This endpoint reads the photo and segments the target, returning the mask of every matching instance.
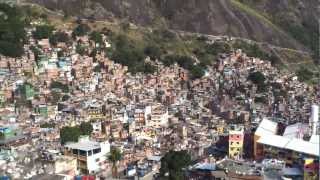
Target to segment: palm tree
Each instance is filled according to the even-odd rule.
[[[119,149],[117,148],[112,148],[109,155],[108,156],[108,160],[112,162],[112,174],[113,178],[117,177],[118,173],[117,170],[118,172],[117,166],[117,162],[120,161],[121,157],[122,159],[122,155]]]

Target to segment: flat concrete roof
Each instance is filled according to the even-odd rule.
[[[94,150],[95,149],[100,148],[100,143],[92,141],[88,141],[84,142],[80,142],[67,144],[64,146],[71,149],[76,149],[86,151]]]

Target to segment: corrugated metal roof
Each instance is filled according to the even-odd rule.
[[[310,139],[310,141],[305,141],[302,139],[296,138],[296,134],[299,133],[300,129],[304,127],[305,127],[305,125],[300,123],[295,124],[287,127],[285,131],[284,136],[276,135],[277,127],[277,123],[271,121],[267,119],[263,119],[258,128],[257,127],[256,135],[260,136],[259,140],[257,142],[262,144],[280,148],[282,148],[294,151],[301,153],[317,156],[319,156],[319,135],[313,135]]]
[[[272,121],[265,118],[264,118],[259,125],[255,133],[256,135],[261,136],[262,136],[270,134],[276,134],[277,130],[277,123]]]
[[[317,144],[320,144],[320,135],[312,135],[309,141],[309,142]]]
[[[275,147],[281,148],[285,148],[285,146],[289,143],[290,139],[280,136],[276,135],[268,134],[269,135],[264,135],[259,138],[258,143],[259,143],[272,146]]]
[[[288,149],[299,152],[316,156],[319,156],[319,144],[315,143],[310,143],[312,142],[305,141],[301,139],[294,138],[290,140],[288,144],[285,148]]]

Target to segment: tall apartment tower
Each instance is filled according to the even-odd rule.
[[[229,158],[235,159],[239,159],[242,155],[243,151],[244,133],[244,127],[240,125],[231,125],[229,131]]]

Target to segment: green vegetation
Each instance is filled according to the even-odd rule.
[[[97,43],[101,45],[103,43],[103,39],[101,33],[96,31],[94,31],[90,33],[90,40],[95,41],[93,42]]]
[[[262,14],[258,12],[254,9],[241,2],[238,0],[231,0],[232,5],[233,5],[239,9],[247,13],[248,14],[253,16],[259,19],[263,22],[264,22],[269,25],[269,26],[274,28],[276,30],[280,32],[281,32],[281,28],[280,30],[276,25],[263,15]]]
[[[252,81],[253,83],[257,85],[258,89],[258,92],[265,92],[267,87],[266,81],[266,77],[259,71],[255,71],[257,72],[251,72],[248,77],[248,80]]]
[[[87,48],[84,46],[80,44],[77,44],[76,48],[76,52],[81,55],[85,55],[87,52]]]
[[[4,133],[2,132],[0,132],[0,140],[4,139],[5,137]]]
[[[121,160],[122,156],[122,155],[119,149],[117,148],[111,148],[110,154],[107,156],[108,160],[112,162],[112,174],[113,178],[116,178],[118,174],[117,162]]]
[[[317,60],[319,59],[319,34],[318,19],[312,15],[308,13],[303,13],[302,17],[301,17],[297,8],[302,6],[298,1],[289,1],[287,5],[287,9],[285,11],[279,10],[279,6],[266,11],[261,16],[266,19],[286,32],[293,38],[304,45],[312,50],[314,59]],[[249,0],[237,0],[240,2],[235,2],[240,5],[247,8],[245,9],[251,9],[251,11],[256,11],[262,12],[260,8],[266,6],[265,1]],[[311,4],[315,3],[315,1],[310,3]],[[292,20],[294,19],[300,19],[298,20]]]
[[[207,44],[202,47],[201,46],[195,49],[193,52],[200,61],[200,65],[204,67],[208,65],[212,65],[212,62],[217,58],[220,53],[227,53],[231,52],[232,48],[230,44],[222,42],[216,42],[212,44]],[[202,40],[202,38],[201,38],[197,40],[201,42]]]
[[[248,79],[254,83],[255,84],[261,84],[265,83],[266,78],[265,78],[264,74],[263,74],[259,71],[255,71],[257,72],[253,72],[249,74]]]
[[[21,87],[20,85],[19,90],[22,95],[23,99],[28,100],[34,97],[35,91],[34,93],[34,88],[32,84],[28,82],[25,82]]]
[[[313,72],[306,68],[302,68],[304,67],[300,68],[297,72],[297,74],[299,81],[309,81],[313,78],[314,74]]]
[[[72,35],[73,37],[78,36],[83,36],[88,34],[91,30],[91,28],[86,24],[81,23],[81,24],[78,25],[73,31]]]
[[[36,26],[36,30],[33,32],[33,36],[34,38],[39,40],[42,39],[50,38],[51,37],[53,33],[54,27],[49,25],[38,25],[40,26]]]
[[[153,66],[150,63],[149,65],[144,62],[144,60],[146,57],[143,51],[136,42],[131,41],[124,35],[119,34],[121,35],[116,36],[114,40],[113,39],[115,47],[111,53],[111,59],[118,63],[122,64],[123,65],[128,66],[130,72],[134,73],[139,72],[149,72],[149,70],[150,69],[145,69]],[[150,71],[152,71],[153,67],[152,69]]]
[[[54,123],[50,123],[46,122],[46,123],[40,125],[40,128],[54,128],[56,124]]]
[[[144,50],[145,55],[150,57],[151,60],[155,60],[160,58],[162,53],[161,49],[159,49],[161,48],[155,45],[149,45],[145,47]]]
[[[24,29],[25,28],[27,24],[25,20],[24,14],[22,12],[20,8],[6,4],[4,4],[0,3],[0,54],[11,57],[18,57],[22,56],[24,52],[23,47],[24,42],[26,38],[26,33]]]
[[[188,56],[172,55],[168,55],[162,59],[162,63],[163,61],[164,65],[169,66],[173,64],[173,63],[177,63],[179,66],[184,68],[188,70],[190,74],[192,79],[194,79],[201,78],[204,74],[204,68],[206,68],[199,65],[196,65],[194,60],[190,57]]]
[[[177,180],[184,179],[183,169],[190,165],[191,161],[191,157],[188,153],[187,151],[170,151],[164,155],[161,160],[160,176],[166,179],[173,180]],[[168,177],[164,176],[168,173]]]
[[[66,43],[70,43],[71,41],[71,40],[68,34],[64,32],[59,31],[51,35],[49,41],[50,39],[50,44],[54,45],[54,46],[58,44],[56,43],[62,42]]]
[[[268,103],[268,99],[264,96],[258,96],[260,97],[255,97],[254,101],[256,102],[254,103],[258,103],[267,104]]]
[[[263,60],[267,60],[271,62],[271,64],[275,65],[279,65],[281,63],[279,58],[273,54],[268,53],[263,50],[260,46],[254,43],[253,44],[247,43],[243,41],[236,41],[233,45],[234,48],[237,49],[242,49],[248,56],[253,57],[259,58]]]
[[[229,52],[231,50],[231,46],[227,43],[219,42],[209,45],[206,42],[206,38],[198,38],[192,35],[185,36],[181,36],[167,29],[156,29],[152,31],[146,31],[142,29],[134,30],[130,29],[125,32],[121,30],[110,30],[104,27],[103,33],[107,35],[113,47],[107,51],[107,56],[111,57],[111,59],[118,63],[128,66],[130,72],[134,73],[138,72],[151,73],[155,72],[156,68],[150,63],[145,63],[143,60],[148,56],[153,61],[158,60],[162,62],[167,66],[177,63],[181,66],[189,70],[192,78],[198,78],[202,77],[207,65],[212,65],[217,57],[219,53]],[[197,58],[200,62],[196,63]]]
[[[63,95],[62,98],[63,103],[64,102],[69,100],[70,98],[70,96],[68,95]]]
[[[191,77],[192,79],[196,79],[200,78],[204,76],[205,72],[201,66],[197,65],[195,66],[193,66],[190,70]]]
[[[95,72],[101,72],[101,68],[100,64],[96,66],[95,66],[93,70]]]
[[[50,88],[51,89],[59,89],[66,93],[70,92],[69,91],[69,86],[66,84],[64,84],[58,81],[53,81],[52,83],[51,81]]]
[[[93,130],[91,123],[87,122],[82,122],[79,127],[81,132],[81,135],[90,135]]]
[[[32,45],[30,48],[30,50],[34,53],[35,57],[35,60],[37,61],[40,59],[38,59],[41,54],[42,54],[41,50],[37,47]]]
[[[79,126],[70,127],[70,126],[63,127],[60,131],[60,140],[62,144],[65,144],[67,142],[77,142],[79,137],[82,135],[89,135],[92,133],[93,129],[90,123],[86,122],[82,122]]]
[[[0,53],[6,56],[13,57],[18,57],[22,56],[24,52],[23,49],[22,45],[20,44],[13,44],[9,42],[4,41],[0,41]]]
[[[317,24],[319,23],[315,22],[314,21],[315,24],[310,23],[313,21],[307,22],[308,21],[303,22],[303,25],[292,24],[292,23],[286,20],[282,20],[279,24],[285,30],[294,38],[301,43],[305,45],[311,49],[313,53],[314,57],[317,61],[320,56],[319,55],[319,34]]]

